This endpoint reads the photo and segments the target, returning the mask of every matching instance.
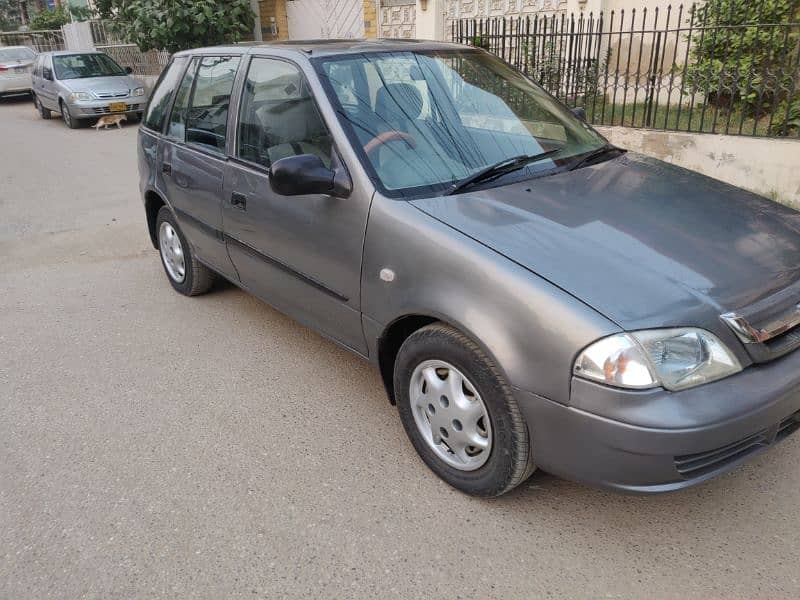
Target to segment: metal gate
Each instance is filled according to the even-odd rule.
[[[344,38],[364,38],[364,25],[363,0],[289,0],[286,2],[288,23],[288,35],[290,40]]]

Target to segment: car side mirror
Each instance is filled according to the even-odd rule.
[[[576,107],[571,109],[571,111],[574,115],[580,119],[585,122],[587,121],[587,115],[585,109],[582,107]]]
[[[327,168],[318,156],[310,154],[302,154],[284,158],[276,161],[271,165],[269,172],[269,180],[272,190],[281,195],[290,196],[313,194],[325,194],[343,198],[349,196],[352,186],[350,179],[343,167],[339,166],[332,169]]]
[[[132,74],[133,72],[133,68],[129,66],[125,67],[125,72],[128,74]]]
[[[42,70],[42,76],[43,78],[51,81],[53,80],[53,76],[51,68],[47,67],[43,67]]]

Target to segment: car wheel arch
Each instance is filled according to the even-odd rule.
[[[158,249],[158,238],[156,229],[157,217],[162,206],[167,206],[166,201],[155,191],[149,190],[144,195],[147,224],[151,242],[154,248]]]
[[[497,356],[480,337],[461,324],[442,315],[435,315],[431,313],[417,312],[399,317],[390,322],[383,330],[377,344],[377,359],[380,375],[391,404],[396,405],[394,389],[394,366],[399,351],[405,340],[417,331],[429,325],[436,323],[447,325],[468,337],[477,344],[492,361],[504,378],[508,381],[505,371]]]

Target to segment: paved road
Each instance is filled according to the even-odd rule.
[[[509,495],[490,501],[467,498],[436,479],[416,457],[382,391],[377,374],[362,361],[231,286],[192,300],[173,293],[146,236],[135,168],[135,125],[119,131],[67,130],[61,121],[41,121],[27,102],[0,100],[0,598],[232,598],[236,597],[393,598],[797,598],[800,594],[800,437],[796,437],[733,474],[696,489],[659,497],[628,497],[597,491],[546,476],[534,478]]]

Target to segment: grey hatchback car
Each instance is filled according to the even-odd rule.
[[[413,446],[427,465],[446,482],[471,495],[494,496],[511,490],[538,468],[569,479],[623,491],[652,492],[675,490],[710,479],[768,448],[800,427],[800,213],[698,174],[615,147],[528,78],[483,50],[442,43],[410,41],[330,41],[212,48],[176,53],[154,90],[138,138],[140,182],[149,233],[173,289],[190,296],[209,290],[216,275],[223,277],[375,364]]]
[[[43,119],[50,119],[53,111],[59,112],[68,128],[78,128],[89,120],[112,114],[123,114],[137,121],[143,113],[147,98],[143,83],[130,75],[130,69],[124,69],[109,56],[100,52],[55,51],[39,54],[33,66],[32,79],[32,94],[35,107]]]

